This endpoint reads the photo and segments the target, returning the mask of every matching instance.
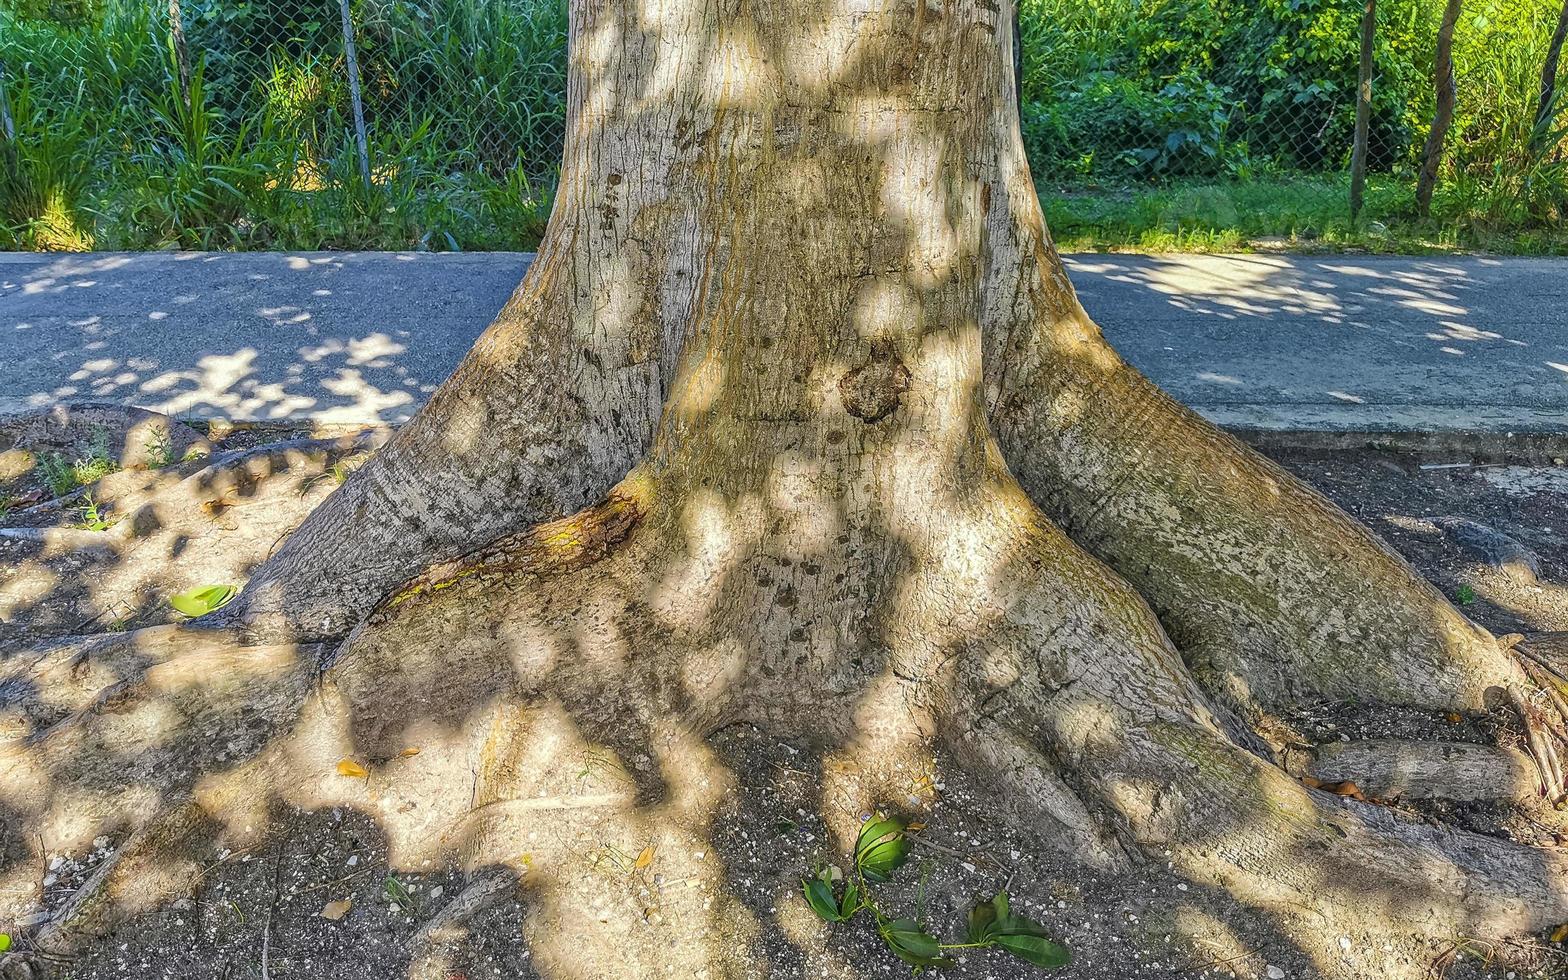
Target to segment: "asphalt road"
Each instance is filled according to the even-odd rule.
[[[1471,257],[1077,255],[1067,261],[1081,300],[1121,353],[1174,395],[1224,425],[1303,430],[1568,431],[1568,260]],[[134,253],[44,254],[0,253],[0,414],[68,399],[129,403],[178,415],[254,420],[308,419],[331,422],[397,422],[408,417],[457,363],[506,298],[530,260],[521,253]]]

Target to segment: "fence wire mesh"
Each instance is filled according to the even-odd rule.
[[[346,195],[361,167],[347,50],[355,45],[370,182],[402,196],[389,207],[422,213],[420,243],[437,247],[482,212],[541,198],[555,177],[564,136],[567,26],[564,0],[0,0],[0,104],[21,128],[22,153],[93,156],[93,170],[108,172],[141,160],[137,196],[159,187],[160,173],[203,153],[265,173],[265,186],[290,192],[343,191],[346,211],[382,206]],[[1338,177],[1351,161],[1362,0],[1020,0],[1020,121],[1036,177],[1044,184],[1157,183],[1175,180],[1236,181],[1301,174]],[[1562,0],[1468,0],[1456,50],[1462,112],[1451,135],[1452,169],[1485,168],[1521,141],[1539,66]],[[1379,0],[1368,160],[1373,173],[1412,173],[1431,113],[1433,45],[1442,4],[1420,0]],[[330,208],[310,212],[278,206],[271,241],[301,241],[301,223],[337,221]],[[123,194],[81,206],[97,214],[179,209]],[[186,245],[268,244],[241,234],[195,238],[177,230],[163,237]],[[320,241],[347,245],[384,239],[335,225],[321,230]],[[109,240],[127,246],[158,243],[151,233]],[[245,140],[268,146],[266,160],[242,153]],[[158,218],[168,228],[190,222],[183,214]],[[92,184],[92,173],[48,178]],[[39,170],[71,170],[45,159]],[[71,122],[61,105],[84,110]],[[236,228],[262,219],[240,215]]]
[[[338,0],[175,0],[154,10],[154,33],[175,37],[177,23],[193,62],[205,68],[209,99],[226,121],[257,120],[298,141],[306,166],[344,152],[353,128],[346,43],[354,43],[373,172],[379,173],[412,153],[438,161],[449,171],[502,176],[521,166],[533,179],[547,179],[559,160],[564,129],[566,19],[560,4],[525,0],[354,0],[344,19]]]

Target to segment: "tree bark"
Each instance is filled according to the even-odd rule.
[[[1561,53],[1568,36],[1568,0],[1565,0],[1557,25],[1549,42],[1546,56],[1542,67],[1538,108],[1535,119],[1535,137],[1538,142],[1546,138],[1557,109],[1557,78]]]
[[[1447,0],[1437,40],[1434,57],[1435,110],[1430,130],[1423,150],[1416,195],[1418,214],[1428,217],[1447,136],[1456,108],[1457,88],[1452,52],[1454,30],[1461,12],[1462,0]]]
[[[1003,793],[1020,790],[1062,847],[1095,867],[1116,870],[1147,853],[1176,874],[1282,916],[1307,905],[1329,920],[1434,936],[1511,934],[1568,919],[1568,863],[1558,854],[1425,825],[1307,788],[1278,766],[1293,710],[1326,702],[1486,713],[1503,690],[1520,703],[1541,773],[1553,771],[1552,708],[1504,647],[1462,617],[1382,543],[1311,490],[1165,396],[1116,357],[1079,305],[1046,230],[1017,126],[1009,5],[856,2],[824,10],[802,0],[735,10],[718,3],[574,2],[568,138],[560,195],[538,259],[496,323],[418,417],[324,504],[254,576],[234,612],[184,628],[64,642],[13,660],[0,690],[26,736],[0,745],[0,806],[30,831],[18,847],[64,849],[111,823],[137,831],[88,895],[53,914],[33,941],[50,950],[181,877],[145,871],[172,843],[266,825],[269,805],[369,806],[333,767],[348,756],[374,773],[374,817],[392,853],[529,879],[529,935],[546,967],[575,975],[663,975],[662,949],[686,948],[718,976],[757,976],[718,910],[686,908],[643,946],[625,942],[624,922],[576,914],[594,899],[577,807],[604,806],[609,826],[659,831],[701,852],[726,781],[703,738],[738,721],[826,742],[823,800],[835,833],[853,835],[857,812],[896,800],[914,761],[940,746]],[[592,750],[657,771],[585,797],[579,758]],[[35,894],[37,853],[0,866],[0,899]]]

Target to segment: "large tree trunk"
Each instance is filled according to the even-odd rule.
[[[376,819],[400,855],[459,853],[472,867],[522,872],[520,836],[558,825],[535,801],[569,783],[570,753],[592,744],[657,759],[669,799],[621,801],[620,821],[663,821],[670,833],[700,842],[713,808],[691,773],[704,771],[702,736],[739,720],[828,739],[842,767],[860,773],[836,826],[893,792],[892,766],[933,745],[945,746],[1004,792],[1026,785],[1042,825],[1083,861],[1114,869],[1149,852],[1177,873],[1285,917],[1307,904],[1324,917],[1431,935],[1516,933],[1568,918],[1568,865],[1560,855],[1433,827],[1307,788],[1280,768],[1293,710],[1326,702],[1444,712],[1525,711],[1548,793],[1560,792],[1547,705],[1504,647],[1467,621],[1376,538],[1296,480],[1166,397],[1118,358],[1080,308],[1045,229],[1016,124],[1008,5],[647,3],[573,3],[569,134],[560,195],[539,257],[507,309],[418,418],[318,510],[256,577],[222,626],[68,643],[37,652],[5,691],[29,738],[0,747],[8,811],[57,849],[110,822],[145,828],[91,897],[54,916],[38,941],[59,944],[147,889],[146,863],[177,837],[266,824],[266,803],[347,804],[331,761],[352,754],[376,771]],[[530,885],[555,911],[530,922],[543,957],[575,976],[608,948],[625,975],[660,972],[657,950],[626,949],[610,927],[572,916],[574,878]],[[756,975],[728,960],[711,912],[669,922],[670,939],[712,949],[715,973]],[[21,897],[35,884],[18,857],[0,882]],[[221,763],[207,749],[216,731],[232,733]],[[414,766],[397,762],[405,745],[424,746]]]

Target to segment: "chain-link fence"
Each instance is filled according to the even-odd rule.
[[[142,247],[169,243],[210,247],[526,247],[543,217],[563,138],[567,33],[564,0],[0,0],[0,106],[17,135],[5,143],[19,159],[0,183],[0,231],[14,247]],[[1131,186],[1343,175],[1352,155],[1363,0],[1020,0],[1021,124],[1036,177],[1045,185]],[[1449,145],[1455,172],[1482,171],[1521,146],[1533,114],[1537,72],[1563,0],[1467,0],[1454,54],[1462,97]],[[1413,174],[1433,107],[1432,52],[1442,5],[1428,0],[1378,0],[1367,161],[1373,174]]]
[[[543,220],[564,136],[567,25],[564,0],[0,0],[0,101],[16,121],[18,164],[0,185],[0,246],[43,247],[144,247],[167,243],[203,247],[388,247],[527,246]]]
[[[1089,178],[1251,177],[1261,173],[1340,173],[1349,165],[1355,123],[1363,0],[1308,0],[1238,4],[1214,0],[1023,0],[1023,124],[1036,172],[1056,179]],[[1455,52],[1465,113],[1455,137],[1471,141],[1484,137],[1499,113],[1522,110],[1535,94],[1535,83],[1561,0],[1471,0],[1465,4]],[[1373,50],[1372,109],[1368,137],[1369,168],[1388,173],[1413,164],[1429,127],[1434,101],[1433,56],[1443,3],[1378,0]]]
[[[205,66],[208,97],[227,121],[257,120],[299,140],[311,158],[338,153],[354,125],[351,87],[358,82],[374,171],[392,165],[410,149],[405,144],[417,138],[421,151],[457,169],[500,176],[521,165],[535,179],[548,178],[559,159],[564,123],[566,21],[561,3],[532,0],[352,0],[174,0],[155,9],[155,31],[183,41],[191,63]],[[350,49],[357,55],[353,72],[347,60]]]

